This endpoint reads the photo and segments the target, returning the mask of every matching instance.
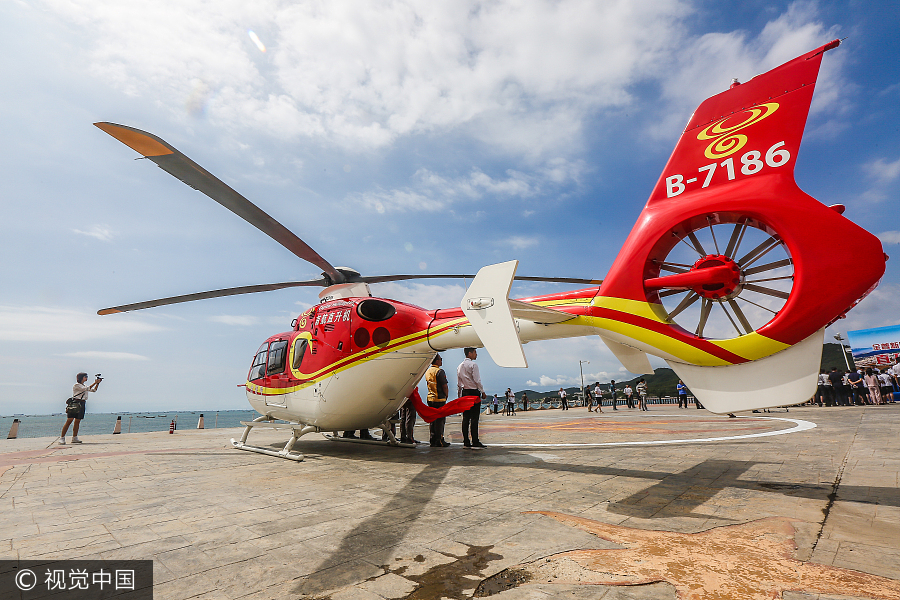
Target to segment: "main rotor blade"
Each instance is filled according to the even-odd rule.
[[[469,274],[439,274],[435,275],[415,274],[403,274],[399,275],[369,276],[354,277],[351,282],[378,283],[384,282],[415,279],[454,279],[467,278],[472,279],[476,276]],[[517,276],[513,279],[521,281],[549,282],[594,285],[599,285],[603,280],[574,278],[552,277],[543,277]]]
[[[98,311],[98,315],[103,315],[126,312],[155,307],[211,298],[276,290],[293,287],[312,286],[327,286],[328,282],[325,278],[314,280],[254,285],[209,291],[166,298],[102,309]]]
[[[99,128],[152,161],[164,170],[193,188],[203,193],[248,222],[278,242],[298,257],[320,268],[333,284],[345,282],[345,277],[309,246],[279,222],[230,187],[159,137],[135,128],[107,122],[93,123]]]

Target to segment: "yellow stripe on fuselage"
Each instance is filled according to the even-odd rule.
[[[297,385],[283,388],[271,388],[247,382],[247,389],[256,393],[272,395],[282,395],[300,390],[310,386],[331,376],[363,363],[422,342],[426,341],[425,330],[421,330],[412,334],[398,338],[385,349],[374,353],[371,348],[357,352],[345,358],[330,364],[310,374],[303,373],[291,367],[292,375],[297,378],[302,378],[306,380]],[[335,364],[345,363],[338,368],[334,368]],[[308,334],[300,336],[309,339]],[[370,352],[370,356],[361,356]]]

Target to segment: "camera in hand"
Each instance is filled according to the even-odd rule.
[[[101,382],[103,378],[102,378],[101,374],[96,374],[95,377],[97,380],[101,380]]]

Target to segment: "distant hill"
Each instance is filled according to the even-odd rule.
[[[673,370],[669,368],[656,368],[654,374],[640,376],[624,381],[617,381],[617,388],[621,390],[627,382],[633,389],[641,378],[645,378],[647,383],[650,396],[674,396],[676,392],[676,385],[679,379]],[[821,369],[830,370],[834,366],[841,370],[846,370],[846,364],[842,356],[841,345],[836,343],[824,343],[821,364]],[[558,389],[545,392],[540,392],[529,389],[516,392],[516,397],[520,399],[523,392],[527,393],[529,400],[536,400],[546,398],[558,398]],[[564,388],[569,397],[581,392],[577,386]],[[608,389],[609,381],[599,382],[605,393]],[[848,354],[846,355],[851,367],[855,367],[852,357]],[[593,381],[585,381],[585,385],[595,385]]]
[[[648,385],[649,396],[675,395],[678,378],[671,368],[656,368],[654,375],[642,375],[629,380],[616,382],[617,389],[622,390],[628,382],[633,389],[641,378],[645,378]],[[541,392],[529,390],[515,392],[518,399],[524,391],[530,400],[534,400],[546,398],[558,398],[558,389],[546,392]],[[569,396],[581,392],[577,386],[564,388]],[[609,380],[600,383],[604,392],[608,391]],[[593,389],[594,381],[585,381],[585,386],[590,385]]]
[[[821,363],[821,368],[830,371],[831,367],[836,367],[841,370],[846,370],[846,363],[842,356],[841,345],[836,343],[825,343],[823,347],[823,351]],[[852,357],[849,353],[845,353],[851,367],[855,369],[855,364]]]

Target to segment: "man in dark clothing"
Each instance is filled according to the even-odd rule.
[[[612,399],[612,404],[613,410],[617,410],[616,406],[617,400],[617,396],[615,380],[611,380],[610,384],[610,388]]]
[[[838,371],[836,367],[832,367],[828,377],[831,384],[831,403],[826,397],[826,405],[830,406],[832,405],[839,406],[845,403],[844,401],[843,386],[843,374]]]
[[[438,408],[443,406],[447,403],[449,389],[447,376],[442,368],[442,359],[439,354],[434,357],[431,367],[426,371],[425,378],[427,386],[427,402],[430,407]],[[442,417],[430,423],[430,447],[446,447],[451,444],[445,441],[443,436],[446,418]]]
[[[850,383],[850,389],[852,396],[852,404],[866,405],[866,388],[862,376],[857,371],[851,370],[848,375],[847,378]]]

